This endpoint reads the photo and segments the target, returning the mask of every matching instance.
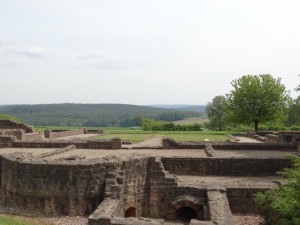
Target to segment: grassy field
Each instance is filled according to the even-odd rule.
[[[217,134],[205,133],[196,132],[192,133],[172,133],[166,134],[166,138],[167,137],[171,138],[177,141],[206,141],[204,140],[220,142],[225,141],[228,139],[227,134]]]
[[[137,143],[141,142],[153,136],[155,134],[149,133],[109,133],[99,136],[97,136],[89,138],[87,139],[90,140],[94,140],[111,139],[117,137],[121,138],[122,140],[126,140],[131,141]]]
[[[0,225],[52,225],[49,223],[47,223],[38,219],[33,218],[25,217],[10,215],[0,215]]]
[[[201,124],[206,123],[204,122],[208,122],[210,121],[206,118],[198,117],[194,117],[192,118],[188,118],[181,120],[176,121],[174,122],[175,124],[184,125],[188,125],[196,123]]]
[[[127,128],[117,127],[89,127],[86,129],[90,129],[103,130],[105,133],[102,135],[89,138],[88,140],[95,140],[110,139],[115,137],[119,137],[123,140],[134,141],[132,142],[138,143],[143,141],[155,135],[160,135],[164,137],[168,137],[178,141],[204,141],[206,138],[210,141],[227,141],[227,134],[231,133],[233,132],[219,131],[144,131],[138,127]],[[79,128],[77,127],[69,127],[65,126],[59,127],[37,127],[37,130],[42,131],[46,129],[61,130],[69,130]],[[239,132],[240,135],[244,133]]]
[[[123,140],[127,140],[132,141],[136,143],[141,142],[153,136],[154,135],[159,135],[163,137],[168,137],[173,139],[177,141],[204,141],[207,139],[210,141],[226,141],[227,139],[227,132],[208,132],[196,131],[178,132],[180,131],[175,132],[159,131],[156,132],[152,131],[153,132],[147,131],[148,132],[142,131],[134,131],[128,130],[130,131],[121,130],[123,131],[112,131],[100,136],[97,136],[89,138],[88,140],[93,140],[110,139],[115,137],[119,137]]]

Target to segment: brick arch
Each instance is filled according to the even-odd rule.
[[[133,203],[126,203],[124,206],[124,216],[125,218],[130,217],[137,217],[137,209],[135,204]]]
[[[204,206],[205,204],[204,202],[199,200],[197,197],[187,195],[183,195],[176,198],[175,201],[171,202],[168,209],[167,218],[169,220],[174,220],[178,219],[178,212],[180,212],[180,209],[185,208],[189,208],[194,211],[197,215],[197,219],[201,220],[205,220]]]

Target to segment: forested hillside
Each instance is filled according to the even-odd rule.
[[[149,106],[155,107],[167,109],[170,109],[184,111],[189,111],[202,112],[204,117],[205,115],[206,117],[205,113],[206,105],[151,105]]]
[[[201,114],[196,112],[172,110],[150,107],[121,104],[40,104],[38,105],[12,105],[0,106],[0,114],[8,114],[20,118],[24,122],[32,125],[43,126],[118,126],[126,127],[131,126],[135,126],[136,124],[135,118],[139,115],[146,117],[164,121],[174,121],[190,117],[201,116]]]

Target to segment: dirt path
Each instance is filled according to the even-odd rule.
[[[140,144],[134,144],[130,146],[132,147],[147,148],[151,147],[149,148],[160,148],[162,145],[162,140],[164,136],[160,135],[153,135],[153,136],[149,138],[144,141],[139,143]]]
[[[241,141],[238,142],[243,143],[263,143],[261,141],[251,138],[247,137],[237,136],[235,137],[237,138]]]
[[[80,139],[86,139],[92,137],[100,135],[98,134],[78,134],[80,135],[65,136],[67,137],[56,138],[53,140],[65,140]]]

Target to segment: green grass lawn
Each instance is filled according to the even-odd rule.
[[[94,140],[111,139],[116,137],[120,137],[123,140],[127,140],[132,141],[136,143],[142,142],[143,141],[149,138],[154,135],[151,133],[109,133],[99,136],[92,137],[87,140]]]
[[[228,138],[226,134],[208,134],[196,132],[194,133],[174,133],[166,134],[165,137],[168,137],[173,139],[177,141],[205,141],[205,139],[208,139],[210,141],[214,141],[219,142],[226,141]]]
[[[37,219],[31,218],[23,217],[8,215],[1,215],[0,218],[0,225],[50,225],[50,223],[48,223],[41,221]]]
[[[219,142],[227,140],[227,133],[234,133],[242,135],[245,133],[241,132],[237,132],[217,131],[144,131],[138,127],[127,128],[119,127],[87,127],[87,129],[103,130],[105,133],[104,135],[92,137],[87,140],[95,140],[110,139],[115,137],[119,137],[123,140],[128,140],[137,143],[141,142],[157,134],[162,136],[171,138],[177,141],[204,141],[205,139],[209,139],[209,141],[215,141]],[[46,129],[61,130],[67,130],[76,129],[80,127],[56,126],[50,126],[48,127],[36,127],[40,132]]]
[[[228,140],[227,139],[227,132],[202,132],[200,131],[174,132],[158,131],[160,132],[138,131],[128,131],[122,130],[124,131],[112,131],[103,135],[89,138],[88,140],[95,140],[110,139],[115,137],[119,137],[123,140],[128,140],[132,141],[136,143],[141,142],[153,136],[154,135],[159,135],[163,137],[168,137],[173,139],[177,141],[205,141],[205,139],[209,139],[209,141],[219,141],[219,142]]]

